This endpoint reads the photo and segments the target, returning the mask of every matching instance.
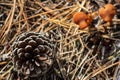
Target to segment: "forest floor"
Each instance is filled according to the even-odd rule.
[[[50,70],[54,70],[46,76],[40,76],[38,80],[120,80],[120,74],[118,74],[120,65],[120,0],[0,0],[0,80],[10,80],[12,72],[14,68],[12,58],[11,56],[12,52],[11,48],[17,36],[25,32],[30,32],[28,31],[39,33],[45,33],[52,34],[50,33],[51,31],[54,35],[53,37],[55,38],[58,44],[56,54],[56,59],[55,57],[56,62]],[[82,11],[88,14],[93,12],[94,19],[91,23],[88,28],[84,29],[80,29],[78,25],[76,25],[73,21],[73,15],[77,12],[79,12]],[[98,13],[99,8],[109,3],[110,3],[114,5],[116,9],[116,14],[113,19],[109,24],[103,21],[100,17]],[[17,79],[12,78],[11,80],[19,80],[21,79],[19,75],[17,75]],[[102,27],[102,30],[98,29]],[[37,80],[35,79],[29,79],[32,80]]]

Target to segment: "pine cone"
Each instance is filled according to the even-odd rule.
[[[54,41],[48,38],[47,37],[46,35],[32,32],[26,32],[28,33],[24,33],[19,36],[18,37],[13,44],[12,49],[12,58],[14,59],[12,59],[14,67],[19,74],[21,74],[21,73],[26,76],[35,77],[41,76],[42,75],[48,72],[48,71],[52,65],[53,63],[53,59],[54,55],[53,53],[54,49],[53,45]]]

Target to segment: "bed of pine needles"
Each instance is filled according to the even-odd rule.
[[[86,39],[90,36],[90,32],[86,29],[81,31],[77,25],[73,23],[72,18],[72,17],[74,13],[79,11],[92,12],[97,12],[100,6],[102,6],[107,3],[111,3],[115,5],[120,5],[120,0],[67,0],[0,0],[0,80],[7,80],[7,78],[10,74],[11,70],[14,68],[12,64],[11,55],[11,48],[12,44],[17,36],[22,33],[25,32],[31,31],[36,32],[45,33],[49,32],[53,30],[57,31],[55,35],[61,37],[55,41],[59,42],[59,46],[57,46],[58,50],[56,56],[56,64],[58,64],[58,67],[54,69],[57,75],[63,80],[117,80],[120,75],[118,74],[119,70],[120,60],[119,62],[120,46],[120,34],[120,6],[117,8],[118,14],[113,20],[113,22],[112,27],[117,28],[117,29],[113,31],[111,30],[108,36],[108,34],[103,35],[105,38],[114,40],[114,42],[110,51],[109,49],[106,51],[100,52],[99,48],[104,46],[98,44],[97,43],[98,47],[95,45],[91,45],[91,48],[88,47],[88,42],[83,41]],[[100,26],[104,25],[107,26],[106,24],[102,24],[100,23],[101,19],[99,18],[94,21],[94,24]],[[56,80],[61,80],[54,77],[51,79]],[[39,79],[42,80],[47,80],[45,79]],[[63,29],[63,33],[61,29]]]

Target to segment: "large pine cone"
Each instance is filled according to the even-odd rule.
[[[12,49],[12,55],[14,67],[16,71],[20,74],[22,73],[23,75],[33,77],[37,77],[42,75],[48,72],[48,71],[52,65],[53,64],[54,52],[54,46],[56,45],[53,45],[54,41],[48,38],[46,35],[32,32],[26,32],[28,33],[24,33],[19,36],[18,37],[13,44]]]

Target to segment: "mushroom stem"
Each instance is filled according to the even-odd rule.
[[[80,29],[84,29],[84,28],[88,27],[88,23],[84,21],[82,21],[79,23]]]

